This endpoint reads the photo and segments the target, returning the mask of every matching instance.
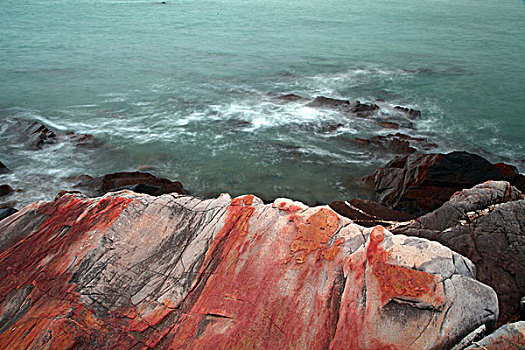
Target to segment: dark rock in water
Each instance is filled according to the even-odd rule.
[[[395,106],[394,109],[405,113],[409,119],[417,119],[421,117],[421,112],[417,110],[413,110],[415,109],[399,106]]]
[[[231,198],[228,194],[209,201],[175,194],[155,197],[125,191],[94,199],[68,194],[52,202],[38,202],[0,223],[0,349],[327,349],[448,349],[472,330],[484,324],[492,328],[497,316],[497,299],[493,289],[475,280],[472,262],[438,243],[418,238],[392,234],[382,227],[363,228],[324,206],[313,208],[284,198],[266,205],[252,195]]]
[[[335,132],[340,128],[344,126],[344,124],[340,123],[336,123],[338,124],[331,124],[323,125],[319,130],[319,132],[326,133],[328,134],[331,133]]]
[[[343,100],[330,98],[322,96],[317,96],[314,100],[307,104],[308,107],[317,107],[335,109],[348,110],[348,112],[353,105],[349,100]]]
[[[512,174],[496,166],[479,156],[465,152],[453,152],[446,154],[414,154],[406,156],[399,156],[395,158],[384,167],[377,169],[375,173],[364,180],[375,188],[376,198],[379,203],[393,209],[404,211],[416,215],[420,215],[435,210],[448,200],[454,192],[470,187],[488,180],[505,180],[516,186],[521,190],[525,190],[524,182],[524,176],[517,173]]]
[[[18,212],[18,210],[14,208],[3,208],[1,209],[0,210],[0,220],[2,220],[7,217],[17,212]]]
[[[9,173],[12,171],[0,161],[0,174],[4,174]]]
[[[478,280],[494,288],[498,296],[500,315],[498,324],[519,320],[520,314],[520,299],[525,293],[525,200],[521,199],[521,192],[505,181],[489,181],[472,188],[455,193],[446,203],[436,210],[417,219],[412,223],[406,226],[400,226],[392,230],[394,233],[420,237],[437,241],[471,260],[476,266]]]
[[[525,322],[514,322],[516,323],[507,324],[500,327],[496,331],[482,339],[477,341],[472,345],[464,350],[521,350],[525,349]]]
[[[399,123],[388,121],[379,121],[378,124],[384,128],[389,129],[399,129],[400,125]]]
[[[428,150],[432,148],[436,148],[437,144],[430,143],[424,138],[412,137],[408,135],[400,133],[396,133],[383,136],[382,135],[374,136],[368,139],[359,138],[355,138],[353,142],[365,147],[365,148],[378,150],[384,152],[396,154],[410,154],[416,152],[418,149],[423,150]],[[411,145],[418,146],[416,148]]]
[[[298,95],[292,94],[287,94],[276,97],[275,100],[276,100],[284,102],[299,102],[307,100],[303,97]]]
[[[103,143],[90,134],[78,134],[70,131],[62,132],[56,132],[51,130],[45,125],[39,122],[22,119],[17,119],[9,128],[9,132],[17,134],[21,141],[22,141],[31,149],[40,149],[48,145],[54,144],[58,142],[70,142],[76,146],[92,148],[101,146]]]
[[[5,184],[4,185],[0,185],[0,197],[2,197],[10,194],[14,192],[14,191],[9,185]]]
[[[360,117],[365,118],[371,116],[375,111],[379,109],[379,106],[375,104],[371,103],[361,103],[358,101],[351,106],[350,111],[351,113],[355,113],[357,117]]]
[[[150,194],[159,195],[167,193],[175,193],[184,194],[186,193],[181,183],[177,181],[173,182],[164,178],[159,178],[149,173],[139,172],[119,172],[105,175],[97,178],[93,178],[88,175],[81,175],[80,180],[76,187],[87,189],[93,192],[92,195],[102,195],[109,192],[124,189],[136,189],[140,192]],[[76,178],[70,178],[71,181]]]
[[[77,134],[73,132],[69,131],[66,131],[65,134],[68,138],[68,140],[74,144],[76,146],[90,148],[95,148],[100,146],[104,143],[94,137],[93,135],[89,134]]]
[[[39,149],[47,145],[56,143],[57,135],[46,126],[39,122],[20,119],[12,126],[20,135],[24,142],[29,148],[34,149]]]
[[[376,202],[369,200],[353,199],[349,201],[333,201],[329,206],[339,214],[348,218],[349,218],[357,224],[367,227],[372,227],[377,225],[388,226],[392,225],[394,223],[407,221],[417,218],[414,216],[403,212],[392,210],[383,206]]]

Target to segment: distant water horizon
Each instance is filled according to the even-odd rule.
[[[14,172],[0,176],[0,182],[25,190],[14,195],[18,207],[38,199],[52,199],[57,192],[71,185],[62,178],[84,174],[96,176],[118,171],[135,171],[142,165],[152,166],[155,175],[181,181],[193,195],[256,193],[266,198],[289,197],[298,200],[323,203],[367,196],[352,180],[369,174],[394,157],[352,145],[352,139],[400,132],[438,144],[435,153],[463,150],[478,154],[494,162],[501,161],[515,165],[525,172],[525,100],[523,96],[525,77],[525,6],[520,0],[484,1],[421,0],[357,1],[251,1],[229,0],[182,1],[80,0],[37,0],[26,2],[3,0],[0,6],[0,160]],[[368,119],[350,118],[340,111],[306,106],[317,96],[377,103],[386,114],[398,105],[421,110],[421,117],[393,132]],[[83,149],[67,144],[55,144],[40,150],[29,150],[7,130],[16,120],[36,120],[55,130],[92,134],[107,145],[100,149]],[[306,100],[282,104],[275,97],[293,92]]]

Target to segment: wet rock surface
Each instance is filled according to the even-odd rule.
[[[515,172],[509,171],[510,166],[495,165],[480,156],[465,152],[453,152],[446,154],[422,154],[418,153],[406,156],[397,157],[365,179],[369,184],[375,188],[377,201],[384,206],[416,215],[425,214],[438,208],[444,203],[457,191],[468,188],[488,180],[505,180],[516,186],[521,190],[525,190],[525,176]]]
[[[458,192],[452,196],[450,200],[438,209],[417,219],[408,225],[393,229],[394,233],[425,238],[439,242],[471,260],[476,266],[478,280],[493,287],[498,295],[500,315],[498,324],[519,320],[520,314],[520,299],[525,293],[525,201],[522,197],[520,191],[506,182],[500,181],[490,181],[469,189]]]
[[[102,195],[109,192],[117,190],[127,189],[138,193],[142,193],[157,196],[168,193],[174,193],[185,194],[186,192],[179,181],[174,182],[168,179],[157,177],[149,173],[135,171],[137,172],[121,172],[109,174],[99,177],[94,178],[88,175],[81,175],[68,180],[76,182],[75,187],[82,189],[87,194],[93,196]]]
[[[62,142],[70,142],[75,146],[91,148],[102,146],[104,143],[97,139],[92,134],[79,134],[69,131],[62,132],[58,131],[54,131],[50,129],[45,125],[39,122],[18,118],[8,125],[8,133],[15,135],[24,143],[27,148],[36,150],[44,148],[46,146]]]
[[[480,340],[475,342],[474,344],[466,348],[470,350],[478,349],[481,350],[521,350],[525,348],[525,321],[513,323],[504,325],[496,330],[495,332]]]
[[[0,185],[0,197],[6,196],[14,192],[15,191],[11,188],[12,187],[6,184],[2,184],[4,185]]]
[[[358,199],[352,199],[348,201],[335,201],[330,203],[330,207],[339,214],[350,219],[357,224],[367,227],[372,227],[377,225],[388,226],[400,222],[412,220],[416,218],[416,216],[406,213],[389,209],[374,201]]]
[[[6,174],[11,172],[12,171],[0,161],[0,174]]]
[[[417,152],[418,150],[423,151],[430,150],[437,147],[437,145],[429,142],[426,138],[413,137],[402,133],[395,133],[397,134],[379,135],[367,139],[361,138],[355,138],[353,141],[354,144],[359,145],[368,149],[374,150],[386,153],[399,154],[409,154]]]
[[[93,199],[66,193],[55,201],[35,203],[0,222],[0,348],[72,348],[95,349],[118,347],[124,349],[151,348],[330,348],[391,349],[422,348],[447,349],[483,323],[492,328],[497,316],[496,297],[492,289],[476,281],[471,262],[438,243],[418,238],[392,234],[381,227],[363,228],[340,216],[327,207],[310,208],[283,198],[265,206],[258,198],[248,195],[232,199],[227,194],[208,201],[174,194],[155,197],[124,191]]]

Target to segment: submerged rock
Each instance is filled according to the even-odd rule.
[[[9,173],[12,171],[0,161],[0,174],[4,174]]]
[[[329,206],[339,214],[350,219],[355,223],[367,227],[372,227],[377,225],[388,226],[400,222],[412,220],[416,218],[414,215],[398,211],[392,210],[381,205],[375,201],[358,199],[352,199],[349,201],[333,201]]]
[[[521,298],[525,293],[525,200],[521,199],[521,192],[507,182],[497,181],[490,181],[456,193],[443,206],[433,212],[423,216],[406,226],[401,226],[394,229],[394,233],[420,237],[437,241],[464,256],[468,257],[476,266],[478,280],[494,288],[498,296],[500,315],[499,324],[519,320]]]
[[[74,186],[79,188],[86,189],[90,195],[101,195],[115,190],[128,189],[137,192],[157,196],[168,193],[172,193],[185,194],[186,192],[179,181],[174,182],[168,179],[157,177],[149,173],[135,171],[137,172],[121,172],[109,174],[100,177],[94,178],[88,175],[82,175],[77,177],[69,178],[70,181],[80,181]]]
[[[374,136],[368,139],[358,138],[353,139],[353,143],[363,146],[368,149],[397,154],[409,154],[417,152],[418,149],[423,150],[427,150],[438,147],[433,143],[429,143],[427,139],[423,138],[415,137],[400,133],[395,134],[381,135]]]
[[[278,349],[288,348],[335,349],[422,348],[447,349],[483,323],[491,329],[497,317],[497,301],[492,289],[475,280],[471,262],[437,243],[418,238],[392,234],[381,227],[365,229],[338,215],[327,207],[309,208],[300,203],[282,199],[266,205],[250,194],[233,199],[226,195],[208,201],[174,194],[155,197],[124,191],[93,199],[67,193],[54,202],[38,202],[0,222],[0,348],[148,348],[195,349],[255,348]]]
[[[301,96],[294,94],[283,94],[285,95],[281,95],[275,98],[275,100],[282,102],[302,102],[307,100],[307,99]]]
[[[525,190],[525,176],[518,173],[509,171],[509,167],[496,166],[480,156],[465,152],[452,152],[447,154],[414,154],[406,156],[399,156],[381,168],[365,179],[376,190],[376,198],[379,203],[393,209],[399,210],[418,215],[432,211],[438,208],[444,203],[457,191],[468,188],[488,180],[505,180],[516,186],[521,190]]]
[[[410,108],[399,106],[395,106],[394,109],[398,111],[402,112],[410,119],[417,119],[421,117],[421,112],[417,110]]]
[[[495,332],[482,339],[465,349],[473,350],[475,349],[484,350],[523,350],[525,347],[525,321],[518,322],[504,325],[496,330]]]
[[[41,149],[47,145],[54,144],[58,142],[70,142],[76,146],[89,148],[101,146],[103,143],[90,134],[79,134],[69,131],[63,132],[50,130],[46,125],[39,122],[23,119],[16,119],[8,128],[9,132],[16,135],[29,149]]]

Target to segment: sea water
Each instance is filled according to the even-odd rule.
[[[525,6],[522,0],[370,0],[166,0],[166,4],[153,1],[108,0],[0,0],[0,158],[14,173],[0,176],[0,182],[24,190],[13,197],[19,206],[37,199],[52,199],[56,192],[69,186],[62,178],[82,174],[96,176],[117,171],[132,171],[143,165],[153,166],[155,175],[181,181],[190,192],[199,195],[256,193],[268,199],[284,196],[313,203],[367,196],[353,181],[384,164],[393,157],[354,146],[352,139],[390,133],[368,119],[351,118],[338,111],[307,107],[305,102],[277,103],[274,96],[292,93],[311,99],[320,96],[379,103],[385,111],[398,104],[420,110],[423,116],[401,132],[424,137],[438,145],[437,151],[465,150],[483,155],[492,161],[507,161],[525,170],[525,95]],[[19,118],[40,121],[53,130],[92,134],[106,145],[100,149],[86,149],[62,142],[39,150],[29,150],[8,132],[9,125]],[[331,124],[341,126],[331,133],[326,131]]]

